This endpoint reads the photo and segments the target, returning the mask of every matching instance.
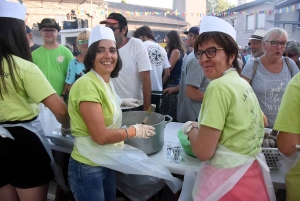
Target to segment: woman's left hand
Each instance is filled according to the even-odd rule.
[[[185,123],[184,124],[182,128],[183,133],[188,136],[189,135],[189,131],[194,127],[198,128],[198,126],[197,122],[193,121],[189,121]]]
[[[168,95],[175,93],[179,91],[179,86],[175,86],[177,87],[170,87],[163,90],[163,93],[166,93]]]

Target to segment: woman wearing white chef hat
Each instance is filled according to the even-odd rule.
[[[263,115],[256,97],[250,85],[240,77],[237,71],[238,67],[237,57],[238,53],[238,47],[235,41],[236,37],[236,32],[230,24],[218,17],[207,16],[202,19],[200,27],[200,34],[195,41],[194,48],[195,57],[198,59],[206,77],[211,80],[207,88],[199,115],[199,122],[186,122],[183,127],[183,132],[189,136],[193,152],[202,162],[196,179],[193,191],[193,199],[201,201],[208,200],[214,201],[219,200],[223,201],[242,200],[258,200],[263,201],[272,200],[276,200],[268,168],[261,153],[261,146],[264,134],[264,126]]]
[[[37,117],[39,113],[38,104],[41,102],[51,110],[59,122],[66,128],[70,127],[70,121],[65,103],[61,100],[43,74],[35,64],[31,63],[32,59],[26,36],[24,19],[26,15],[26,9],[22,4],[1,0],[0,5],[0,110],[0,200],[11,201],[39,201],[47,199],[48,183],[53,179],[55,174],[57,180],[60,184],[64,184],[59,180],[57,168],[54,162],[49,144],[45,136],[40,122]]]
[[[84,62],[86,74],[77,80],[73,85],[70,91],[69,97],[68,108],[71,120],[71,126],[72,134],[75,138],[75,145],[70,158],[68,176],[71,189],[76,201],[93,200],[115,201],[116,192],[115,171],[105,165],[110,162],[112,157],[109,153],[113,152],[119,154],[122,158],[122,154],[117,150],[122,148],[124,141],[132,137],[147,138],[155,134],[153,126],[138,124],[125,128],[120,128],[122,121],[121,101],[115,91],[111,78],[117,77],[122,66],[122,62],[118,52],[113,32],[110,28],[98,25],[92,29],[89,40],[89,47]],[[93,158],[91,153],[96,153],[97,157]],[[107,153],[109,158],[105,158]]]

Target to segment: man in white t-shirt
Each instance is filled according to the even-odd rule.
[[[144,26],[139,28],[134,32],[133,37],[141,39],[144,43],[143,43],[148,52],[149,59],[152,66],[152,70],[150,72],[151,81],[151,85],[152,91],[162,91],[163,89],[163,85],[167,80],[170,75],[170,73],[169,69],[171,66],[168,60],[167,54],[164,48],[163,48],[158,44],[154,42],[154,35],[151,29],[147,26]]]
[[[152,70],[151,64],[149,60],[148,53],[141,40],[134,38],[127,38],[128,29],[127,22],[126,18],[122,15],[118,13],[111,13],[106,20],[100,22],[100,24],[105,24],[105,26],[110,28],[113,30],[115,37],[120,56],[122,60],[123,65],[118,77],[112,79],[117,93],[121,98],[132,98],[136,99],[140,101],[140,107],[136,108],[136,110],[148,110],[151,103],[151,87],[150,70]]]

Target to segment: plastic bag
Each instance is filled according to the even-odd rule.
[[[192,201],[192,191],[195,181],[196,175],[193,170],[189,168],[190,169],[186,169],[184,176],[184,180],[181,193],[178,201]]]
[[[0,125],[0,136],[4,138],[8,137],[9,138],[10,138],[14,140],[14,138],[7,129],[6,129]]]
[[[51,112],[49,108],[45,107],[44,104],[40,103],[41,104],[38,104],[39,109],[39,113],[38,118],[41,123],[43,130],[46,135],[49,134],[50,134],[56,129],[60,129],[61,125],[56,119],[56,118],[52,112]]]

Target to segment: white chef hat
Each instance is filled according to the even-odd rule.
[[[236,41],[236,32],[234,28],[231,24],[220,18],[212,16],[204,16],[200,24],[200,32],[199,34],[206,32],[220,32],[225,33],[229,35]]]
[[[88,46],[92,45],[94,42],[105,39],[111,40],[115,42],[116,42],[115,39],[114,34],[111,28],[106,27],[102,25],[96,25],[92,30],[89,39],[89,44]]]
[[[7,0],[0,0],[0,17],[13,18],[19,19],[24,21],[26,16],[26,7],[23,5],[19,3],[6,1]]]

